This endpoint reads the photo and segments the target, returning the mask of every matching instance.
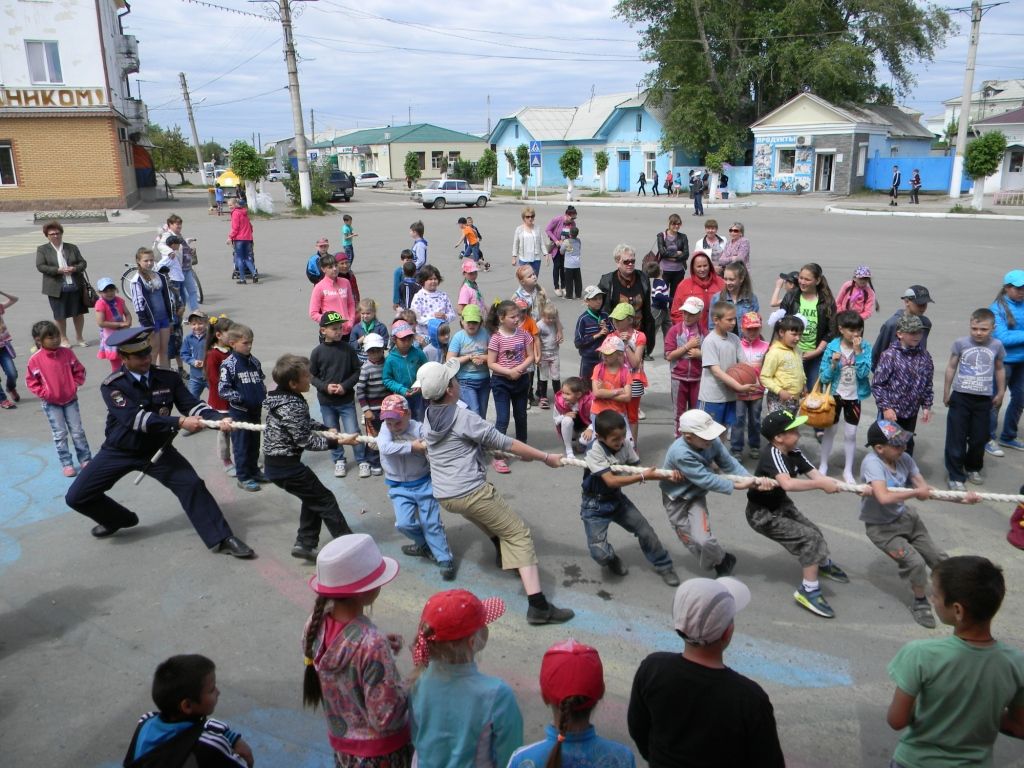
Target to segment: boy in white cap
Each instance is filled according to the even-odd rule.
[[[772,704],[766,692],[754,681],[726,667],[723,656],[735,633],[734,616],[750,602],[750,590],[741,582],[728,576],[715,580],[700,578],[685,581],[676,591],[673,606],[673,628],[685,642],[683,653],[655,652],[642,662],[634,678],[627,716],[628,730],[638,749],[651,768],[666,768],[682,765],[754,766],[772,768],[786,765],[778,737]]]
[[[726,428],[712,419],[710,415],[701,410],[691,409],[680,415],[678,423],[680,435],[669,447],[663,465],[664,469],[677,471],[683,477],[679,483],[665,478],[660,481],[663,503],[670,523],[682,543],[698,558],[702,570],[714,570],[717,577],[731,574],[736,564],[736,557],[725,550],[711,532],[709,513],[706,501],[708,491],[731,494],[733,490],[744,490],[759,483],[730,453],[720,439]],[[744,480],[731,481],[713,472],[712,463],[723,473],[746,476]]]

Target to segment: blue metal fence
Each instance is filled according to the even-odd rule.
[[[915,168],[919,170],[922,181],[922,191],[947,192],[952,176],[953,156],[939,157],[926,156],[896,158],[874,157],[867,160],[865,171],[865,188],[875,190],[888,190],[891,185],[893,165],[899,166],[902,176],[901,189],[908,190],[910,186],[910,179]],[[961,192],[968,192],[974,182],[964,174],[961,184]]]

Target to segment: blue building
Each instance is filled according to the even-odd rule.
[[[582,172],[574,186],[597,188],[601,186],[593,156],[600,151],[608,152],[609,164],[605,174],[605,189],[623,191],[635,188],[641,170],[650,180],[656,169],[661,181],[670,167],[696,164],[679,152],[665,152],[662,146],[663,110],[647,103],[648,92],[637,94],[628,93],[596,96],[575,107],[525,107],[512,115],[500,119],[489,138],[498,156],[497,184],[502,187],[517,187],[520,183],[514,166],[505,159],[505,149],[515,152],[517,146],[537,141],[541,143],[541,166],[531,170],[530,186],[565,187],[569,184],[559,169],[559,158],[569,147],[578,147],[583,153]]]

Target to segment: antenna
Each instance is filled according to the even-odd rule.
[[[595,85],[592,83],[590,97],[588,104],[588,112],[591,110],[594,97],[595,97]]]

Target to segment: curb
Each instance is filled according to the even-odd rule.
[[[569,201],[563,200],[540,200],[516,198],[503,198],[492,198],[490,203],[494,203],[500,199],[509,203],[528,205],[544,205],[564,207],[570,205],[578,207],[606,207],[664,209],[678,208],[679,204],[671,203],[658,204],[626,202],[613,202],[578,200]],[[720,210],[748,208],[758,206],[756,202],[738,202],[732,203],[723,203],[705,204],[705,213]]]
[[[877,211],[845,208],[830,205],[824,208],[824,212],[844,215],[924,218],[939,219],[955,219],[1001,221],[1024,221],[1024,215],[977,214],[910,212],[884,211]]]

